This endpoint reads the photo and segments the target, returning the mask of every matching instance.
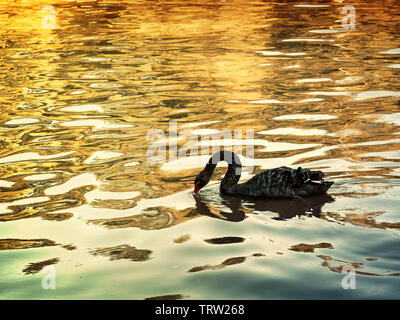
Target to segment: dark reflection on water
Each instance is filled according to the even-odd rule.
[[[197,272],[206,270],[211,269],[221,269],[231,265],[239,264],[245,262],[246,258],[247,257],[233,257],[235,258],[230,258],[226,260],[219,264],[215,265],[207,265],[195,267],[194,267],[187,271],[189,272]]]
[[[167,295],[157,296],[153,297],[145,298],[145,300],[176,300],[184,298],[183,295],[179,294],[170,294],[172,295]]]
[[[137,249],[128,245],[121,245],[113,247],[96,249],[91,251],[92,254],[96,256],[99,255],[106,256],[110,257],[110,260],[114,260],[127,259],[133,261],[146,261],[151,253],[151,251],[149,250]]]
[[[222,237],[218,238],[206,239],[204,241],[211,244],[217,244],[217,245],[221,244],[225,244],[240,243],[244,241],[245,241],[245,239],[241,237],[234,237],[231,236],[227,237]]]
[[[48,260],[34,263],[31,263],[22,271],[26,274],[35,274],[39,272],[45,267],[51,265],[57,264],[59,261],[59,259],[57,258],[53,258]]]
[[[329,203],[335,201],[332,197],[328,195],[323,195],[300,199],[290,199],[282,200],[274,199],[270,201],[260,200],[255,201],[254,204],[247,202],[246,204],[252,209],[259,211],[269,211],[278,213],[280,219],[289,219],[295,217],[299,217],[303,215],[314,216],[318,218],[321,216],[321,210],[325,203]]]
[[[0,1],[0,298],[194,298],[236,299],[291,298],[399,298],[399,224],[400,100],[398,24],[400,9],[395,0],[380,2],[354,1],[356,29],[345,30],[342,24],[344,3],[310,1],[300,7],[291,1],[198,1],[194,3],[175,1],[96,1],[76,2],[56,0],[43,12],[43,1]],[[208,161],[207,157],[187,155],[179,162],[169,156],[176,139],[177,150],[187,147],[211,153],[213,146],[228,149],[254,143],[254,174],[262,170],[283,165],[321,170],[335,183],[328,196],[299,200],[254,200],[220,196],[214,183],[219,182],[226,169],[218,167],[212,182],[198,197],[192,195],[193,179]],[[167,156],[164,163],[151,163],[147,157],[148,149],[158,144],[147,137],[154,128],[165,133]],[[356,269],[358,290],[343,290],[341,268],[347,263]],[[57,273],[57,290],[43,290],[40,284],[46,266],[54,266]],[[227,140],[221,135],[224,130],[254,130],[254,139],[248,142],[244,135]],[[292,251],[301,244],[316,251]],[[186,272],[195,267],[208,272]],[[209,240],[224,245],[210,245]]]
[[[196,201],[197,212],[204,215],[233,222],[240,222],[246,218],[246,212],[250,213],[255,212],[271,212],[278,213],[278,216],[273,218],[274,219],[283,220],[304,215],[314,216],[319,218],[321,215],[321,209],[325,203],[333,202],[334,198],[329,195],[314,196],[302,199],[261,199],[241,198],[221,195],[221,204],[222,204],[231,210],[231,212],[221,211],[211,207],[206,198],[205,199],[200,196],[195,195],[194,197]]]
[[[237,198],[233,198],[229,200],[222,201],[222,203],[228,207],[232,211],[230,212],[220,211],[213,208],[208,204],[206,199],[204,200],[200,198],[200,196],[195,195],[194,197],[196,201],[197,212],[204,215],[214,218],[221,219],[233,222],[239,222],[245,219],[246,217],[245,211],[241,209],[241,200]]]

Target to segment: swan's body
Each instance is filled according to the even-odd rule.
[[[294,169],[284,166],[263,171],[254,176],[246,182],[238,184],[241,174],[241,163],[239,158],[235,153],[228,151],[220,151],[213,155],[205,167],[197,176],[195,180],[195,188],[194,192],[196,193],[209,182],[216,166],[219,161],[224,161],[228,162],[228,169],[220,185],[220,194],[269,198],[300,198],[317,195],[325,194],[334,182],[323,180],[323,173],[320,171],[313,171],[299,167],[298,169]]]

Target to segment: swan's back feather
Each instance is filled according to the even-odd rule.
[[[283,166],[277,168],[266,170],[256,175],[246,182],[241,184],[221,184],[221,193],[226,194],[244,195],[258,197],[266,197],[277,198],[281,197],[288,198],[297,198],[314,195],[324,194],[334,182],[322,181],[323,175],[322,171],[312,171],[308,169],[301,169],[303,168],[294,169]],[[317,180],[321,182],[314,182]]]

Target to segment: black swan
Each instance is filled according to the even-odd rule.
[[[228,169],[220,185],[220,193],[224,195],[231,195],[270,198],[293,198],[297,199],[310,196],[326,194],[327,191],[333,183],[332,181],[323,181],[323,172],[300,168],[294,169],[284,166],[263,171],[254,176],[246,182],[238,184],[241,174],[241,162],[239,158],[235,153],[228,151],[219,151],[212,156],[206,166],[196,177],[194,183],[195,184],[194,193],[197,194],[209,181],[219,161],[226,161],[228,164]]]

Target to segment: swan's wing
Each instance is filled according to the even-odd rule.
[[[318,180],[322,180],[324,174],[320,171],[314,171],[307,169],[303,169],[299,166],[298,170],[283,166],[277,168],[266,170],[256,175],[246,182],[240,185],[239,184],[240,193],[252,196],[277,197],[283,197],[296,198],[313,194],[320,194],[326,192],[327,189],[323,192],[324,187],[304,185],[307,183]]]

